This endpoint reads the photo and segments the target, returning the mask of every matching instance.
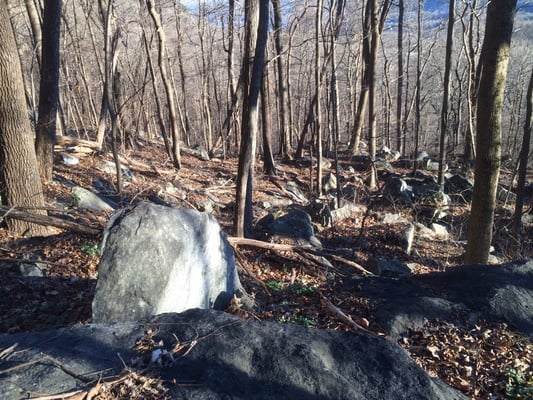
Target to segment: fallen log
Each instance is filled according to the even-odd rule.
[[[96,150],[100,150],[100,147],[98,143],[94,141],[92,141],[60,135],[59,135],[57,136],[56,137],[56,145],[65,146],[78,146],[87,147]]]
[[[4,206],[0,206],[0,215],[4,218],[11,218],[25,221],[45,226],[53,226],[62,229],[85,234],[96,235],[101,234],[101,229],[95,228],[59,218],[38,214],[34,214],[16,207],[12,208]]]

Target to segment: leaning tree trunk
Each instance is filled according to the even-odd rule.
[[[0,194],[3,204],[12,207],[44,207],[44,198],[33,141],[33,135],[27,112],[22,72],[14,35],[7,8],[6,2],[0,2],[0,166]],[[34,236],[47,234],[47,228],[24,221],[12,219],[6,219],[9,229],[15,233]],[[44,212],[35,210],[35,214],[44,214]]]
[[[509,58],[514,16],[517,0],[493,0],[488,4],[485,34],[480,61],[482,65],[477,104],[477,138],[476,142],[475,179],[470,218],[468,226],[468,239],[465,257],[465,263],[486,263],[490,252],[497,187],[499,177],[501,157],[501,122],[502,110]]]

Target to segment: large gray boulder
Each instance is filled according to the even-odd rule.
[[[459,314],[475,316],[480,315],[486,320],[504,321],[527,336],[533,339],[533,260],[499,265],[467,265],[450,268],[443,272],[437,272],[416,275],[405,279],[357,278],[352,282],[345,282],[341,290],[353,290],[359,297],[371,300],[374,304],[373,316],[379,326],[396,339],[407,333],[410,328],[423,326],[427,320],[439,319],[443,320],[454,319]]]
[[[311,245],[317,247],[321,247],[321,243],[315,235],[311,217],[303,208],[296,206],[289,209],[284,215],[278,216],[271,213],[259,220],[255,228],[258,233],[257,237],[276,238],[290,238],[294,240],[300,245]]]
[[[127,321],[167,312],[178,312],[193,308],[211,308],[224,309],[236,291],[241,288],[235,264],[233,251],[215,219],[208,214],[188,209],[177,209],[146,203],[141,203],[131,208],[122,210],[111,219],[105,231],[95,296],[92,304],[93,322]]]
[[[79,325],[70,328],[47,332],[0,336],[0,349],[19,343],[15,353],[1,366],[4,370],[26,363],[26,367],[13,368],[11,372],[0,377],[0,391],[5,399],[15,400],[27,398],[28,393],[53,394],[71,392],[77,389],[86,391],[95,385],[99,378],[115,375],[134,358],[140,358],[131,351],[137,339],[145,336],[147,329],[156,334],[151,339],[164,350],[171,352],[178,339],[185,347],[174,356],[174,362],[167,367],[152,369],[153,376],[161,377],[167,384],[169,398],[203,400],[244,399],[383,400],[411,399],[424,400],[460,400],[467,398],[440,381],[432,378],[425,372],[394,342],[370,334],[311,329],[300,326],[267,322],[246,321],[222,312],[196,309],[179,314],[165,314],[149,320],[129,323]],[[53,365],[49,358],[37,363],[44,355],[49,356],[66,368],[67,372]],[[147,349],[147,359],[158,359]],[[94,379],[93,383],[84,383],[81,378]]]

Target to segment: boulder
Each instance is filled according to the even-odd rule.
[[[241,288],[234,260],[233,251],[215,219],[208,214],[188,209],[176,209],[148,203],[140,203],[132,208],[122,210],[114,215],[105,229],[95,295],[92,308],[94,322],[109,322],[133,320],[166,312],[178,312],[193,308],[211,308],[224,309],[236,291]]]
[[[446,176],[444,189],[446,193],[452,196],[455,201],[466,202],[471,201],[473,193],[473,180],[467,178],[457,174],[455,175]]]
[[[424,151],[419,151],[416,153],[414,161],[420,162],[425,160],[429,158],[429,154],[426,151],[422,150]]]
[[[393,173],[394,169],[390,163],[390,162],[385,159],[377,158],[374,161],[374,166],[378,172],[382,172]]]
[[[349,201],[343,202],[341,199],[341,206],[331,211],[331,215],[332,223],[338,222],[348,218],[352,216],[352,214],[356,212],[361,213],[363,212],[361,206]]]
[[[158,355],[171,353],[180,343],[184,348],[173,356],[174,361],[168,366],[152,365],[152,376],[163,378],[169,398],[202,400],[243,399],[283,399],[394,400],[399,398],[423,400],[462,400],[467,398],[442,382],[429,376],[397,344],[384,338],[361,332],[346,332],[312,329],[297,325],[266,322],[247,321],[219,311],[194,309],[180,314],[165,314],[149,320],[129,323],[79,325],[69,328],[47,332],[0,336],[0,348],[6,348],[18,342],[17,350],[2,366],[4,370],[27,362],[27,367],[17,367],[0,379],[0,391],[6,399],[14,400],[25,399],[30,392],[48,395],[89,389],[99,379],[115,375],[133,360],[162,360]],[[148,329],[154,334],[145,343],[154,343],[156,348],[148,348],[140,355],[131,350],[138,339],[145,338]],[[30,363],[41,358],[44,354],[51,357],[67,369],[70,374],[48,362]],[[89,378],[93,383],[87,384],[73,376]]]
[[[402,232],[402,240],[403,246],[407,255],[411,255],[412,247],[414,242],[415,234],[416,229],[414,224],[410,223]],[[407,265],[410,270],[412,270],[412,268],[408,265]]]
[[[324,192],[328,192],[337,190],[337,180],[336,176],[332,173],[329,173],[328,175],[323,178],[323,188]]]
[[[197,145],[192,148],[188,148],[183,146],[181,146],[180,151],[188,155],[193,156],[203,161],[210,161],[210,157],[208,152],[204,147],[200,145]]]
[[[374,304],[374,315],[376,322],[394,338],[399,338],[407,332],[409,328],[423,326],[427,320],[456,318],[458,314],[469,315],[482,315],[484,319],[505,321],[519,331],[532,338],[533,334],[533,260],[521,262],[498,265],[467,265],[451,268],[444,271],[416,275],[403,279],[383,279],[379,277],[360,279],[344,283],[342,290],[353,290],[359,297],[371,300]]]
[[[108,200],[106,201],[93,192],[79,186],[72,187],[71,194],[73,199],[73,203],[79,208],[87,209],[95,211],[112,211],[117,206],[114,204],[109,204],[112,202]]]
[[[379,216],[379,220],[380,219],[382,224],[390,225],[395,224],[408,224],[410,221],[405,217],[399,214],[395,213],[383,213],[385,214]]]
[[[102,160],[95,166],[100,170],[105,173],[116,175],[116,165],[114,162],[110,161]],[[123,165],[121,165],[121,171],[123,179],[127,181],[133,181],[134,179],[133,173],[131,171],[127,166]]]
[[[411,275],[412,271],[407,265],[397,260],[386,260],[381,258],[371,257],[368,261],[366,265],[366,269],[376,275],[390,278],[405,277]]]
[[[443,193],[440,187],[437,183],[423,183],[418,185],[408,182],[412,187],[416,203],[419,202],[446,206],[444,205],[449,205],[451,203],[451,199],[447,194]]]
[[[79,164],[80,160],[77,157],[66,154],[61,154],[62,162],[64,165],[71,166]]]
[[[296,241],[297,244],[304,245],[310,245],[321,248],[321,244],[314,234],[313,224],[310,215],[304,209],[294,206],[284,214],[280,216],[270,213],[257,222],[255,229],[258,233],[258,238],[268,238],[275,237],[290,238]]]
[[[439,169],[439,160],[427,159],[425,160],[424,161],[424,168],[429,171],[438,171]],[[443,167],[443,170],[446,171],[448,170],[448,165],[445,163]]]
[[[383,192],[386,198],[393,203],[399,202],[406,204],[411,204],[413,197],[413,191],[412,187],[407,184],[405,180],[400,177],[396,176],[390,176],[386,181],[383,190]]]

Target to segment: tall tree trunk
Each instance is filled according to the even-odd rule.
[[[264,170],[267,175],[276,175],[276,170],[272,147],[272,137],[271,133],[272,127],[272,119],[271,112],[272,112],[270,99],[269,84],[269,76],[267,70],[265,69],[263,76],[261,88],[261,105],[263,148]]]
[[[368,106],[370,130],[369,133],[369,155],[372,162],[371,165],[369,184],[370,189],[375,189],[377,182],[377,172],[374,163],[376,152],[377,129],[376,125],[375,102],[375,94],[376,90],[375,79],[375,69],[377,57],[377,52],[379,41],[378,13],[378,0],[368,0],[370,4],[370,24],[371,30],[370,57],[368,61],[368,79],[369,93]]]
[[[520,160],[517,185],[517,196],[516,198],[512,232],[515,243],[513,243],[513,249],[512,253],[516,259],[519,255],[518,253],[520,241],[520,233],[522,222],[522,212],[524,201],[524,190],[526,181],[531,135],[533,127],[533,69],[531,75],[529,82],[526,100],[526,116],[524,124],[524,132],[520,156]]]
[[[441,112],[440,131],[439,165],[438,174],[438,182],[442,190],[444,189],[444,176],[446,160],[446,139],[448,136],[448,108],[450,84],[450,77],[452,66],[453,34],[453,29],[455,21],[455,0],[449,0],[449,10],[446,47],[445,60],[445,66],[443,88],[443,95]]]
[[[465,257],[465,263],[486,263],[489,255],[492,236],[494,214],[501,159],[501,120],[505,87],[509,57],[515,9],[517,0],[494,0],[488,3],[485,33],[480,62],[482,65],[477,104],[477,135],[475,169],[475,179],[470,217],[468,225],[468,239]]]
[[[464,161],[469,164],[475,157],[475,145],[474,134],[475,136],[474,121],[476,112],[477,86],[477,79],[475,55],[476,51],[474,43],[474,29],[477,16],[476,14],[477,0],[473,0],[470,6],[470,15],[468,27],[468,38],[466,47],[467,49],[466,53],[468,64],[467,104],[467,117],[468,115],[467,127],[463,157]]]
[[[32,33],[32,66],[30,72],[30,77],[29,82],[25,81],[25,88],[27,101],[30,106],[31,111],[34,116],[36,115],[38,109],[35,100],[35,95],[34,72],[35,60],[37,65],[40,68],[42,64],[41,60],[42,48],[42,31],[41,27],[42,23],[42,19],[34,0],[25,0],[25,5]],[[35,123],[37,118],[35,117]]]
[[[184,120],[184,124],[185,132],[190,135],[191,131],[191,126],[189,118],[188,107],[188,101],[186,87],[185,83],[187,79],[184,66],[184,58],[182,48],[183,40],[183,36],[181,24],[181,17],[182,11],[178,9],[177,4],[174,4],[176,24],[176,28],[177,36],[176,46],[178,61],[179,74],[181,85],[182,94],[183,100]]]
[[[323,9],[322,0],[317,0],[317,6],[315,21],[315,78],[316,92],[315,115],[314,122],[316,137],[316,156],[317,162],[316,179],[317,183],[316,188],[316,194],[321,197],[322,194],[322,160],[323,156],[322,141],[322,125],[321,102],[321,75],[320,71],[321,59],[320,53],[321,41],[322,15]]]
[[[156,105],[157,117],[157,121],[160,133],[163,139],[167,153],[168,155],[172,154],[172,149],[165,126],[165,123],[163,117],[163,108],[161,104],[159,90],[155,78],[155,71],[150,51],[150,46],[146,37],[146,33],[143,26],[143,40],[145,47],[147,58],[148,65],[151,78],[153,92]]]
[[[12,26],[6,4],[3,0],[0,4],[0,147],[0,197],[3,204],[13,207],[44,207],[44,198],[35,151],[32,131],[26,110],[27,109],[22,71]],[[47,228],[24,221],[7,218],[7,224],[9,229],[15,233],[34,236],[47,234]],[[32,210],[35,214],[44,214],[44,211]]]
[[[272,0],[274,15],[274,37],[276,53],[276,58],[278,93],[279,109],[280,131],[280,153],[282,157],[288,157],[292,151],[289,130],[287,124],[287,116],[285,78],[283,71],[283,48],[281,40],[282,27],[281,6],[280,0]]]
[[[397,86],[396,109],[396,148],[399,153],[403,155],[404,153],[404,149],[402,137],[404,135],[402,111],[403,93],[403,81],[404,77],[403,56],[403,36],[404,14],[405,9],[404,4],[404,0],[399,0],[398,5],[398,29],[397,36],[398,34],[397,44],[398,56]]]
[[[60,52],[59,48],[60,42],[61,0],[46,0],[45,2],[42,32],[42,40],[41,74],[39,98],[39,113],[36,134],[36,143],[35,141],[36,154],[39,164],[40,177],[43,183],[47,183],[52,181],[53,160],[53,148],[55,143],[56,133],[56,120],[58,107],[59,91],[59,72]]]
[[[362,48],[363,70],[361,86],[355,117],[354,126],[350,142],[350,146],[354,155],[359,155],[359,150],[362,130],[364,122],[364,116],[368,102],[369,86],[369,65],[371,54],[371,13],[372,9],[371,2],[374,0],[367,0],[363,24],[363,39]]]
[[[106,84],[104,88],[103,99],[103,103],[107,104],[108,110],[111,120],[111,127],[112,151],[116,168],[117,184],[116,191],[120,201],[122,200],[122,181],[121,164],[118,152],[117,142],[118,132],[118,114],[115,93],[114,78],[116,71],[118,54],[117,49],[118,39],[120,34],[118,30],[113,31],[113,0],[101,0],[99,2],[104,24],[104,71],[105,77],[104,81]]]
[[[418,165],[418,160],[417,162],[420,144],[420,134],[421,100],[421,86],[422,64],[422,13],[424,0],[418,0],[417,17],[417,63],[415,95],[415,134],[414,165],[414,171],[416,172]]]
[[[146,0],[146,4],[150,15],[157,31],[158,41],[158,63],[167,99],[169,116],[170,130],[172,138],[172,153],[171,155],[175,169],[181,169],[180,144],[180,135],[176,111],[176,104],[172,84],[167,72],[166,45],[166,37],[161,22],[160,17],[151,0]]]
[[[368,99],[371,82],[373,83],[377,53],[377,48],[384,25],[386,17],[390,8],[391,0],[385,0],[382,6],[380,14],[378,11],[378,5],[372,0],[368,0],[366,5],[363,26],[363,64],[364,70],[362,80],[361,91],[358,104],[354,123],[354,127],[350,142],[350,146],[354,155],[359,154],[359,144],[364,121],[364,115],[366,111],[369,99]],[[372,121],[368,122],[372,125]]]
[[[245,0],[245,22],[246,30],[242,77],[244,86],[243,99],[242,131],[239,158],[236,191],[236,204],[234,224],[235,236],[240,237],[253,237],[253,218],[252,201],[253,163],[255,155],[256,139],[258,128],[258,105],[262,78],[265,60],[265,52],[268,33],[268,0]]]
[[[42,47],[41,48],[42,40],[42,34],[41,27],[42,23],[40,15],[35,4],[35,0],[25,0],[25,5],[33,36],[33,44],[34,48],[33,50],[35,53],[39,66],[41,65],[41,61]]]

